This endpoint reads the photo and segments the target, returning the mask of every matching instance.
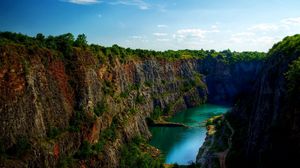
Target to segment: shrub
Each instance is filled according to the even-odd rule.
[[[119,125],[120,121],[115,117],[114,117],[111,123],[111,125],[102,132],[101,133],[100,138],[106,139],[114,141],[115,140],[117,136],[116,135],[117,126]]]
[[[120,97],[123,98],[127,98],[129,95],[129,91],[123,91],[125,92],[121,92]]]
[[[17,156],[21,156],[22,155],[26,152],[31,148],[31,144],[29,143],[28,139],[24,137],[20,137],[17,141],[16,145],[17,151]]]
[[[73,167],[74,162],[74,158],[70,156],[63,156],[65,157],[61,157],[59,158],[58,167],[61,168],[66,168]]]
[[[136,101],[136,103],[140,104],[144,104],[146,101],[144,96],[139,94],[138,92],[138,94],[135,101]]]
[[[87,141],[83,141],[83,143],[82,143],[80,148],[75,155],[76,158],[82,159],[86,159],[91,157],[94,153],[92,149],[92,145]]]
[[[6,150],[8,151],[4,151],[7,155],[11,156],[15,156],[19,158],[20,157],[24,155],[31,147],[31,145],[26,137],[21,137],[23,136],[19,137],[18,136],[16,143],[10,148]]]
[[[105,143],[106,145],[106,140],[102,138],[97,142],[97,143],[92,146],[92,150],[96,151],[97,154],[101,153],[103,150]]]
[[[139,90],[141,88],[141,84],[139,83],[135,83],[137,84],[133,84],[130,86],[130,90]]]
[[[116,138],[116,122],[118,122],[114,119],[110,126],[108,128],[101,132],[99,139],[99,141],[95,144],[93,145],[88,142],[89,141],[84,141],[81,146],[79,150],[76,152],[75,157],[81,159],[86,159],[96,155],[102,152],[104,147],[108,140],[109,141],[114,141]]]
[[[6,154],[4,143],[2,139],[0,139],[0,159],[1,157],[1,156],[5,156]]]
[[[172,109],[172,105],[169,104],[169,106],[168,104],[164,110],[163,109],[164,115],[168,115],[171,114]]]
[[[25,75],[28,75],[30,71],[30,67],[28,61],[27,61],[24,59],[23,58],[22,62],[24,70]]]
[[[57,127],[53,127],[51,125],[48,129],[47,136],[48,138],[53,139],[57,137],[61,132]]]
[[[299,85],[300,81],[300,56],[298,59],[292,62],[289,66],[288,72],[286,73],[285,74],[287,80],[288,86],[288,91],[291,93],[299,93],[300,89]]]
[[[104,147],[108,140],[109,141],[115,141],[116,137],[116,127],[117,121],[114,119],[110,126],[102,132],[101,133],[98,142],[96,144],[88,146],[89,145],[85,145],[85,151],[90,151],[90,155],[96,155],[102,152]]]
[[[183,92],[187,92],[191,90],[192,88],[196,86],[196,82],[192,80],[191,81],[187,81],[183,82],[183,83],[180,89],[182,93]]]
[[[150,116],[152,120],[156,120],[162,115],[162,111],[160,107],[158,106],[156,106]]]
[[[114,94],[113,85],[110,81],[104,81],[104,83],[102,89],[105,95],[113,95]]]
[[[130,108],[129,111],[130,114],[136,114],[137,112],[138,111],[134,108]]]
[[[100,139],[102,139],[114,141],[116,138],[116,123],[113,121],[110,126],[110,127],[106,129],[102,132],[100,136],[101,136]]]
[[[145,81],[144,85],[145,83],[145,86],[150,87],[153,85],[152,81]]]
[[[120,167],[123,168],[141,167],[150,168],[163,168],[163,159],[161,158],[154,158],[149,154],[145,152],[144,152],[140,149],[140,145],[145,142],[142,138],[138,137],[136,138],[135,138],[130,142],[129,143],[124,145],[121,150],[121,156]]]
[[[106,111],[107,111],[108,106],[106,102],[102,101],[98,103],[97,102],[96,108],[95,106],[94,111],[95,115],[99,117],[100,116]]]
[[[69,131],[75,132],[79,132],[82,125],[83,126],[90,127],[93,123],[95,120],[96,119],[92,117],[87,115],[87,113],[82,109],[78,110],[75,110],[74,115],[71,120],[70,122]]]

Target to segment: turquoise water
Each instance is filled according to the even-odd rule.
[[[191,126],[190,128],[176,127],[155,127],[149,128],[153,136],[150,142],[150,144],[156,147],[162,151],[165,155],[167,164],[177,163],[182,165],[186,165],[190,163],[195,161],[198,151],[200,147],[203,143],[205,139],[206,135],[206,130],[204,121],[213,116],[221,114],[226,112],[231,108],[222,106],[209,104],[205,104],[198,107],[185,110],[176,114],[176,115],[169,120],[169,121],[182,123],[186,125]]]

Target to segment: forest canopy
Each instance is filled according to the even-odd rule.
[[[123,59],[130,57],[148,58],[153,57],[162,58],[170,60],[181,59],[190,59],[194,58],[199,59],[212,59],[229,63],[232,63],[242,61],[248,61],[265,59],[267,55],[263,52],[237,52],[228,50],[220,51],[220,52],[213,50],[191,50],[187,49],[174,51],[175,50],[157,51],[140,49],[136,49],[124,48],[117,45],[116,44],[110,47],[106,47],[95,44],[88,44],[86,34],[80,34],[75,38],[74,34],[68,33],[56,36],[52,36],[50,35],[47,37],[39,32],[35,37],[28,36],[20,33],[6,32],[0,32],[0,46],[8,44],[24,45],[28,47],[33,47],[46,48],[51,50],[55,50],[61,52],[64,56],[68,56],[72,51],[74,47],[80,48],[92,51],[95,55],[103,57],[105,56],[110,57],[119,57]]]

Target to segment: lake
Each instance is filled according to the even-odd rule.
[[[165,155],[167,164],[171,164],[176,163],[182,165],[186,165],[191,163],[195,161],[198,151],[200,147],[203,143],[205,139],[206,135],[205,121],[211,117],[217,115],[227,112],[231,108],[219,105],[205,104],[198,107],[193,108],[182,111],[177,113],[171,118],[167,121],[182,123],[190,127],[191,128],[177,127],[151,127],[150,130],[152,134],[152,138],[150,144],[156,147],[162,151]]]

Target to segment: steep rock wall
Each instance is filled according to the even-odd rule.
[[[208,89],[209,96],[208,97],[208,102],[219,104],[231,105],[235,103],[240,97],[240,96],[245,94],[250,91],[254,84],[256,80],[258,75],[261,71],[263,62],[265,61],[261,60],[242,61],[236,62],[225,62],[218,59],[207,58],[203,60],[199,60],[199,72],[207,77],[205,78]]]
[[[0,167],[56,167],[71,162],[73,167],[85,166],[90,167],[118,167],[120,156],[120,147],[136,136],[142,136],[147,138],[151,136],[145,119],[151,115],[155,108],[160,109],[162,114],[168,114],[204,103],[208,98],[211,103],[231,104],[241,94],[251,87],[253,81],[261,69],[262,61],[244,61],[232,63],[225,62],[217,58],[197,59],[193,58],[172,60],[151,57],[143,59],[137,57],[122,59],[108,55],[105,60],[101,59],[87,49],[73,48],[72,53],[65,59],[59,52],[38,47],[27,47],[20,45],[5,45],[0,47],[0,143]],[[76,161],[69,161],[75,156]]]
[[[166,112],[176,111],[197,105],[206,101],[207,93],[206,87],[197,71],[197,61],[192,59],[188,60],[169,61],[152,58],[144,60],[138,59],[130,59],[123,63],[118,59],[112,59],[107,63],[102,63],[90,52],[75,48],[70,59],[62,59],[59,54],[49,50],[37,48],[31,49],[21,46],[2,46],[0,50],[1,65],[0,70],[0,120],[1,150],[7,157],[1,157],[1,167],[52,167],[59,166],[64,159],[78,154],[85,140],[91,145],[97,144],[106,130],[113,130],[114,138],[109,137],[105,143],[102,151],[76,163],[75,167],[79,165],[109,167],[117,167],[119,160],[119,148],[126,142],[137,136],[151,137],[144,118],[149,117],[155,106]],[[18,148],[25,144],[26,148],[22,152]],[[53,131],[59,132],[53,136]],[[73,131],[75,126],[78,130]],[[97,110],[101,112],[96,115]]]
[[[293,167],[298,164],[299,148],[300,135],[299,116],[300,112],[299,101],[299,83],[295,83],[295,89],[289,92],[288,80],[287,82],[286,74],[294,60],[299,60],[299,48],[300,44],[299,35],[288,37],[281,42],[275,45],[270,51],[268,61],[264,64],[264,68],[252,90],[252,93],[248,94],[233,110],[228,117],[236,130],[236,134],[233,139],[233,149],[229,152],[228,166],[233,167]],[[298,76],[295,80],[299,80],[299,73]]]

